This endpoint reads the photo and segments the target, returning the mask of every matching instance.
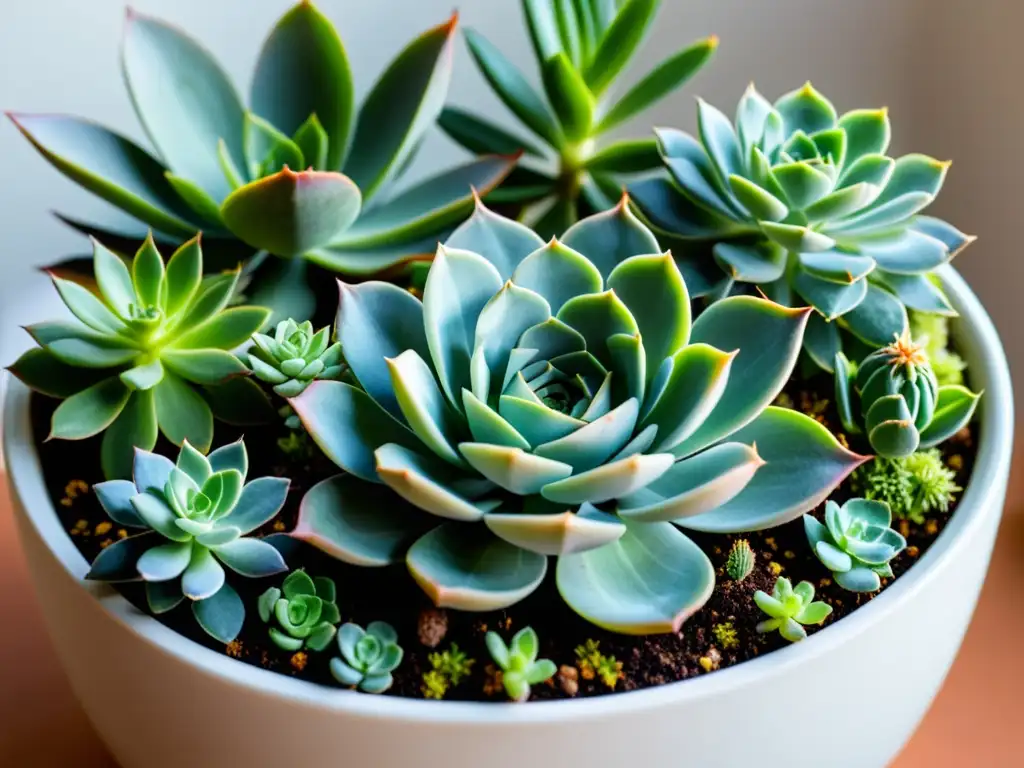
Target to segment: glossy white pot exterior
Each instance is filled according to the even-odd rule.
[[[31,436],[25,387],[12,382],[6,404],[6,448],[15,511],[30,570],[57,653],[88,716],[124,768],[163,768],[221,766],[269,767],[340,765],[404,768],[421,765],[443,768],[551,768],[576,765],[604,768],[636,765],[730,768],[752,765],[822,768],[882,768],[898,753],[927,709],[959,648],[984,578],[1003,504],[1010,463],[1013,428],[1011,383],[1000,342],[986,314],[959,276],[949,269],[943,274],[962,319],[955,333],[970,362],[974,387],[984,388],[977,466],[956,515],[927,554],[883,594],[851,615],[794,646],[700,678],[647,690],[590,699],[520,705],[431,702],[364,695],[302,682],[241,663],[188,641],[132,607],[110,587],[82,581],[88,566],[62,528],[45,490]]]

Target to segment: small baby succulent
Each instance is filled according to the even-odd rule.
[[[668,178],[647,178],[629,186],[630,195],[656,229],[670,236],[705,242],[711,249],[676,249],[691,271],[703,277],[692,293],[720,296],[755,286],[775,301],[788,306],[812,305],[816,310],[804,339],[811,360],[830,371],[836,353],[854,338],[876,347],[907,328],[907,309],[950,315],[956,314],[940,287],[929,280],[929,273],[952,258],[974,240],[943,220],[921,214],[937,197],[950,165],[919,153],[890,158],[891,125],[887,109],[857,109],[839,115],[832,103],[808,83],[771,103],[751,86],[740,100],[734,121],[710,104],[699,100],[697,137],[670,128],[655,131]]]
[[[623,92],[615,94],[617,84],[633,56],[642,49],[645,34],[655,24],[658,0],[605,1],[527,0],[522,5],[543,87],[539,93],[512,61],[478,32],[467,28],[465,35],[471,55],[497,96],[529,132],[526,138],[461,109],[448,107],[440,114],[439,125],[453,140],[473,152],[506,154],[521,151],[532,168],[521,165],[493,195],[494,202],[517,203],[541,209],[535,228],[545,238],[559,233],[576,221],[578,214],[609,209],[618,197],[623,178],[650,170],[661,163],[652,138],[606,141],[609,132],[678,89],[708,61],[718,46],[715,35],[676,51]]]
[[[102,549],[85,578],[113,582],[144,580],[149,608],[157,615],[171,610],[188,597],[196,620],[207,633],[224,644],[233,640],[241,629],[245,614],[244,603],[227,581],[224,566],[246,579],[270,576],[288,569],[279,551],[267,542],[246,536],[276,516],[286,500],[290,480],[267,476],[245,483],[249,462],[243,441],[226,445],[205,456],[185,441],[175,463],[158,454],[136,449],[132,480],[111,480],[93,486],[98,500],[112,521],[129,529],[145,529]]]
[[[315,380],[334,380],[340,378],[344,370],[341,347],[338,343],[330,344],[330,330],[327,326],[314,333],[310,320],[299,323],[291,319],[279,322],[273,336],[261,333],[254,334],[252,338],[254,345],[248,352],[249,364],[257,378],[272,385],[274,392],[282,397],[295,397]]]
[[[923,523],[927,514],[934,511],[948,512],[951,504],[962,489],[956,481],[956,472],[949,466],[938,448],[930,448],[899,459],[877,458],[873,461],[860,467],[851,475],[850,489],[867,499],[886,503],[895,518],[907,519],[916,523]]]
[[[344,473],[315,484],[305,496],[293,535],[352,565],[384,565],[404,559],[410,574],[438,606],[466,610],[500,610],[526,597],[544,582],[550,556],[557,558],[556,586],[571,608],[600,627],[631,634],[672,633],[711,596],[716,570],[707,556],[680,528],[726,534],[784,524],[817,505],[865,458],[847,451],[819,422],[794,411],[770,407],[794,369],[810,309],[788,309],[761,298],[737,295],[712,304],[693,323],[687,286],[671,254],[661,252],[653,234],[623,205],[581,221],[549,243],[523,225],[480,206],[437,252],[421,299],[384,282],[342,283],[336,329],[353,381],[315,381],[289,402],[311,437]],[[785,480],[799,466],[801,483]]]
[[[819,625],[832,613],[832,607],[826,603],[813,601],[815,591],[813,585],[806,581],[801,582],[794,588],[788,578],[778,577],[771,596],[759,589],[754,595],[754,601],[763,612],[771,618],[757,624],[756,631],[762,633],[778,630],[782,637],[792,643],[805,639],[807,635],[804,625]]]
[[[881,587],[880,577],[893,577],[889,562],[907,547],[903,536],[891,529],[891,511],[886,503],[861,499],[851,499],[841,506],[830,500],[825,505],[825,526],[809,514],[803,517],[807,538],[818,559],[832,572],[835,582],[845,589],[855,592],[874,592]]]
[[[228,307],[239,281],[239,271],[203,278],[203,257],[199,237],[182,245],[165,264],[151,236],[139,249],[130,265],[95,240],[93,262],[98,292],[70,280],[53,275],[54,286],[77,321],[44,322],[26,328],[40,346],[24,354],[10,370],[37,392],[64,399],[52,415],[50,438],[77,440],[104,433],[100,453],[106,478],[123,478],[131,476],[134,447],[152,451],[159,432],[178,446],[187,440],[202,451],[208,450],[213,440],[213,386],[232,383],[236,409],[245,409],[253,397],[266,408],[266,398],[255,384],[244,379],[250,371],[231,351],[265,323],[270,313],[262,307]]]
[[[369,624],[365,630],[354,623],[345,623],[338,632],[337,639],[341,657],[331,658],[330,669],[333,676],[341,685],[354,686],[367,693],[383,693],[393,685],[392,673],[402,661],[403,651],[397,642],[397,633],[392,626],[384,622],[377,621]]]
[[[906,330],[891,343],[869,354],[854,371],[842,353],[835,357],[835,388],[837,405],[844,428],[851,434],[865,434],[873,450],[884,458],[901,458],[911,455],[920,448],[929,448],[942,443],[962,428],[972,417],[980,396],[959,385],[939,386],[923,347],[912,340]]]
[[[741,582],[751,574],[755,566],[756,556],[747,539],[739,539],[734,542],[729,553],[725,567],[726,572],[734,581]]]
[[[291,573],[285,578],[281,588],[273,587],[267,589],[260,597],[258,603],[259,616],[264,623],[275,623],[267,630],[271,639],[282,650],[297,651],[304,647],[314,651],[323,651],[335,635],[340,616],[336,601],[336,590],[334,581],[325,577],[312,578],[301,569]]]
[[[557,668],[553,661],[546,659],[538,659],[539,641],[537,634],[530,626],[519,631],[508,646],[496,632],[491,631],[486,634],[485,643],[492,658],[502,673],[502,683],[510,699],[517,702],[523,702],[529,699],[531,686],[550,680],[557,673]]]

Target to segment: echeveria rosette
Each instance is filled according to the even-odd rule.
[[[211,447],[214,415],[236,423],[254,423],[274,414],[259,386],[247,380],[249,369],[231,352],[265,323],[270,313],[265,308],[252,306],[228,307],[240,277],[237,270],[203,279],[203,255],[198,237],[182,245],[165,264],[151,237],[146,240],[130,264],[94,240],[95,293],[84,285],[53,275],[53,283],[75,320],[45,322],[26,327],[39,346],[24,355],[9,369],[34,390],[64,400],[53,413],[50,438],[79,440],[102,433],[101,458],[106,478],[122,478],[131,476],[134,447],[152,450],[159,432],[177,446],[187,440],[204,452]]]
[[[581,221],[548,244],[524,226],[481,207],[437,252],[421,300],[385,283],[342,284],[336,332],[357,385],[316,381],[290,402],[312,438],[345,473],[317,484],[304,497],[294,535],[349,563],[381,566],[404,559],[414,578],[438,605],[467,610],[499,610],[529,595],[543,580],[550,556],[558,556],[557,585],[569,605],[592,622],[621,632],[671,632],[709,597],[715,572],[706,555],[672,523],[704,531],[754,530],[781,524],[816,506],[863,458],[844,450],[822,426],[795,411],[767,407],[783,387],[797,358],[809,309],[788,309],[763,299],[739,296],[717,303],[691,324],[689,297],[676,264],[624,205]]]
[[[345,623],[336,634],[341,656],[330,660],[330,670],[333,677],[343,685],[355,687],[366,693],[382,693],[389,689],[393,683],[392,673],[400,664],[404,655],[403,650],[398,644],[398,636],[393,627],[385,622],[378,621],[369,623],[365,630],[354,623]]]
[[[523,8],[544,90],[540,94],[518,68],[481,34],[468,28],[465,35],[472,57],[494,92],[530,133],[525,138],[474,113],[453,107],[446,108],[439,117],[439,126],[455,141],[475,154],[524,152],[520,165],[487,200],[494,204],[529,207],[535,230],[545,237],[560,234],[580,217],[614,206],[624,181],[660,166],[656,145],[652,138],[607,141],[607,134],[682,86],[708,61],[718,45],[714,35],[681,49],[663,60],[627,90],[616,95],[616,81],[639,49],[658,12],[659,0],[626,0],[622,2],[599,0],[523,0]]]
[[[973,239],[944,221],[920,214],[938,195],[950,164],[916,153],[893,159],[887,155],[891,133],[888,111],[858,109],[839,115],[829,101],[808,84],[771,104],[751,86],[740,101],[734,125],[721,111],[701,100],[698,107],[698,138],[674,129],[657,130],[658,144],[669,177],[644,180],[629,187],[633,199],[656,229],[669,235],[709,243],[716,270],[706,252],[690,247],[676,255],[692,260],[692,272],[705,276],[696,292],[718,296],[755,287],[783,305],[811,304],[818,312],[809,324],[805,339],[807,352],[820,367],[829,370],[844,341],[840,329],[872,347],[883,344],[907,327],[907,308],[927,313],[956,314],[940,287],[928,279],[928,273],[950,260]]]
[[[786,577],[778,577],[771,596],[760,589],[754,595],[754,602],[769,618],[756,626],[756,632],[763,633],[776,631],[789,642],[799,642],[808,636],[804,625],[820,625],[832,612],[832,607],[826,603],[814,600],[815,590],[813,585],[806,581],[800,582],[795,588]]]
[[[502,684],[511,701],[524,702],[529,699],[532,685],[537,685],[553,678],[557,671],[555,663],[548,659],[539,659],[540,642],[536,632],[532,627],[526,627],[515,634],[507,646],[499,634],[493,631],[487,632],[485,639],[486,646],[497,667],[501,670]]]
[[[310,317],[315,306],[304,259],[345,274],[369,274],[428,252],[472,209],[470,186],[487,191],[510,170],[516,158],[488,156],[450,170],[394,196],[388,190],[409,165],[425,133],[442,108],[451,75],[455,17],[415,38],[388,66],[357,110],[347,52],[332,23],[310,3],[301,1],[279,20],[259,52],[247,108],[222,67],[199,42],[163,21],[129,11],[121,60],[131,101],[156,154],[95,123],[71,116],[15,114],[10,118],[51,164],[77,183],[136,218],[141,225],[118,231],[130,239],[149,227],[176,243],[202,230],[210,243],[230,247],[231,258],[237,260],[241,245],[286,258],[254,260],[253,301],[274,308],[275,319]],[[95,233],[103,227],[75,225]]]
[[[323,651],[336,634],[336,626],[340,620],[340,613],[336,603],[336,588],[333,580],[326,577],[311,578],[305,571],[300,569],[289,574],[284,580],[281,587],[269,587],[258,599],[258,611],[261,621],[272,624],[268,629],[269,637],[274,644],[286,651],[298,651],[304,647],[314,651]]]
[[[909,456],[918,450],[936,446],[948,439],[969,422],[981,396],[960,385],[939,386],[923,346],[913,341],[907,331],[889,344],[871,353],[854,369],[840,352],[835,359],[835,387],[837,408],[846,431],[853,435],[864,434],[875,452],[885,458],[894,459]]]
[[[288,570],[280,552],[265,541],[248,536],[277,515],[286,500],[290,480],[269,476],[246,482],[248,459],[243,441],[227,444],[206,456],[186,442],[174,462],[163,456],[140,449],[135,450],[133,480],[111,480],[93,486],[98,500],[112,521],[134,532],[103,549],[93,562],[86,579],[110,582],[144,580],[149,608],[158,615],[170,611],[187,598],[197,621],[205,631],[220,642],[232,642],[242,627],[246,609],[237,592],[227,582],[224,566],[246,579],[264,577]]]
[[[841,588],[856,592],[874,592],[881,588],[881,577],[891,578],[893,573],[889,563],[906,548],[906,539],[891,528],[892,517],[889,506],[883,502],[860,499],[851,499],[841,506],[830,500],[825,505],[825,525],[810,515],[805,515],[803,519],[808,541],[818,559],[831,571],[834,579]]]
[[[294,397],[301,393],[313,380],[335,380],[341,377],[345,369],[340,344],[330,342],[330,328],[325,327],[314,333],[310,320],[299,323],[289,319],[278,323],[273,335],[258,333],[253,335],[254,346],[248,352],[249,363],[256,377],[272,385],[275,393],[283,397]]]

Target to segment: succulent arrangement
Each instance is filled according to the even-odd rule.
[[[642,44],[657,14],[659,0],[582,0],[523,0],[522,7],[543,84],[543,95],[534,88],[524,74],[497,47],[471,28],[464,33],[472,58],[495,94],[530,133],[527,139],[474,113],[448,106],[439,116],[439,125],[455,142],[480,155],[523,152],[523,162],[488,200],[530,208],[534,228],[544,239],[562,232],[584,215],[610,208],[620,196],[623,179],[657,168],[660,161],[653,138],[603,141],[608,132],[630,120],[683,85],[710,59],[719,41],[713,36],[681,49],[658,64],[623,94],[614,96],[616,82]]]
[[[513,167],[515,156],[485,156],[387,197],[414,157],[424,135],[442,109],[451,75],[456,16],[416,38],[388,65],[357,110],[349,58],[333,24],[309,2],[302,1],[281,17],[264,43],[254,70],[248,108],[216,59],[196,40],[164,21],[128,11],[121,61],[131,102],[156,154],[89,120],[65,115],[10,114],[11,119],[48,162],[64,175],[137,220],[138,226],[118,229],[76,223],[83,231],[139,240],[150,227],[169,242],[179,242],[202,230],[228,260],[255,253],[250,265],[252,301],[272,309],[275,319],[310,317],[316,302],[308,283],[306,262],[346,274],[371,274],[433,251],[436,242],[472,209],[471,186],[484,192],[499,182]]]
[[[341,615],[336,604],[336,589],[334,581],[326,577],[312,578],[301,569],[292,572],[285,578],[281,587],[270,587],[259,597],[258,608],[260,619],[265,623],[274,623],[267,631],[273,643],[284,650],[298,651],[304,647],[317,652],[324,650],[336,634]]]
[[[779,577],[776,581],[771,595],[759,589],[754,595],[754,602],[769,618],[759,623],[755,630],[760,633],[778,631],[783,638],[790,642],[797,642],[807,637],[805,626],[821,624],[832,612],[832,607],[824,602],[814,601],[815,590],[813,585],[806,581],[800,582],[795,588],[786,577]]]
[[[658,147],[669,176],[642,180],[630,186],[630,194],[654,228],[669,235],[707,244],[684,256],[691,271],[702,276],[694,295],[721,296],[750,285],[787,307],[806,303],[816,310],[804,339],[807,353],[820,367],[830,370],[846,336],[876,347],[907,329],[907,308],[934,314],[956,314],[941,289],[927,278],[928,273],[951,259],[974,239],[942,220],[921,214],[938,195],[950,164],[917,153],[894,158],[887,155],[892,131],[888,111],[858,109],[839,115],[832,103],[809,84],[770,103],[751,86],[739,101],[735,121],[702,99],[698,103],[698,138],[674,129],[657,129]]]
[[[288,570],[284,560],[274,545],[248,535],[275,517],[285,503],[290,480],[266,476],[247,482],[248,457],[243,441],[222,446],[207,456],[185,441],[175,461],[138,448],[135,454],[132,480],[109,480],[93,487],[104,512],[117,524],[140,532],[122,539],[103,550],[94,561],[86,579],[113,582],[144,580],[148,605],[156,615],[170,611],[187,598],[197,622],[210,635],[225,644],[236,637],[244,621],[246,607],[236,591],[227,583],[224,566],[241,577],[256,578],[273,575]]]
[[[205,452],[213,442],[213,407],[217,407],[223,419],[237,423],[257,421],[270,404],[257,386],[246,386],[247,367],[229,351],[243,342],[267,321],[268,311],[262,307],[229,306],[239,278],[238,271],[204,278],[202,249],[198,237],[182,245],[165,264],[152,238],[148,237],[130,264],[94,240],[95,292],[80,283],[54,276],[53,283],[76,322],[55,321],[40,323],[26,329],[40,346],[26,353],[9,368],[13,374],[40,393],[64,400],[53,414],[50,437],[78,441],[104,432],[101,450],[103,469],[108,479],[131,476],[134,450],[152,451],[160,433],[177,446],[188,442]]]
[[[907,330],[890,344],[868,355],[853,371],[842,353],[836,354],[835,365],[836,402],[845,429],[852,434],[865,433],[872,449],[882,458],[903,458],[922,448],[929,448],[944,442],[962,428],[973,415],[980,396],[960,385],[939,386],[923,347],[912,340]]]
[[[848,452],[821,425],[804,415],[767,406],[784,386],[797,359],[808,313],[749,296],[723,299],[692,323],[686,284],[670,255],[659,253],[653,236],[624,206],[587,218],[548,244],[522,224],[496,215],[481,205],[437,252],[421,301],[393,285],[379,282],[342,284],[336,332],[355,383],[318,381],[289,401],[311,437],[345,473],[312,487],[303,500],[295,535],[348,563],[380,566],[403,559],[414,578],[438,606],[480,611],[508,607],[533,592],[545,577],[548,556],[558,556],[557,587],[570,607],[600,627],[636,634],[673,631],[705,602],[715,584],[710,559],[678,527],[726,533],[781,525],[817,505],[864,457]],[[788,466],[800,466],[800,482],[778,482]],[[600,246],[608,241],[622,245],[616,253]]]
[[[891,528],[892,516],[888,505],[882,502],[863,499],[851,499],[841,506],[833,501],[825,502],[825,525],[810,515],[804,515],[803,520],[808,541],[817,557],[832,572],[835,582],[845,589],[856,592],[872,592],[881,588],[881,578],[890,578],[894,575],[889,564],[906,546],[906,539]]]
[[[569,696],[635,687],[636,658],[615,641],[569,637],[562,605],[600,628],[626,636],[685,635],[689,616],[729,614],[700,624],[693,674],[734,662],[742,643],[797,642],[844,604],[840,590],[876,593],[940,526],[928,516],[949,511],[971,464],[971,420],[981,397],[966,386],[967,364],[950,346],[948,318],[956,315],[934,271],[974,239],[923,212],[939,192],[949,165],[920,154],[889,157],[890,123],[886,110],[839,112],[809,84],[771,103],[750,87],[733,120],[699,100],[697,136],[661,128],[650,137],[605,143],[608,132],[681,86],[710,58],[714,36],[671,55],[617,98],[611,94],[656,16],[658,0],[523,0],[522,7],[542,76],[543,95],[479,32],[465,32],[472,57],[499,98],[533,135],[527,137],[446,103],[457,17],[415,38],[387,67],[357,110],[346,51],[331,22],[306,0],[282,16],[259,52],[248,108],[205,47],[166,23],[129,12],[123,51],[126,84],[153,153],[96,124],[66,116],[12,115],[19,128],[57,170],[135,219],[126,227],[71,223],[94,236],[91,271],[52,269],[50,277],[73,318],[27,327],[37,344],[9,369],[31,388],[49,398],[50,438],[78,441],[89,481],[103,519],[77,521],[70,533],[95,544],[89,580],[142,583],[148,611],[162,617],[187,605],[212,645],[366,693],[461,697],[485,673],[484,695],[527,701],[535,685]],[[433,123],[479,158],[409,188],[395,189]],[[431,616],[408,660],[397,637],[408,612]],[[75,476],[59,503],[88,510],[89,483]],[[393,564],[403,566],[434,607],[395,588]],[[322,302],[324,271],[341,274],[336,315]],[[367,588],[351,584],[352,566],[364,567]],[[481,614],[472,622],[448,620],[448,610]],[[248,427],[255,479],[239,432]]]

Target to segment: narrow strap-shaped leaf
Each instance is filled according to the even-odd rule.
[[[518,222],[495,213],[478,201],[472,214],[444,243],[447,248],[465,250],[479,254],[495,266],[502,280],[509,279],[520,262],[528,255],[544,245],[545,241],[531,229]]]
[[[507,131],[503,128],[465,110],[454,107],[445,107],[438,119],[438,126],[454,141],[475,154],[513,154],[521,151],[529,155],[543,157],[543,151],[531,140],[522,138]]]
[[[523,11],[527,24],[537,61],[545,61],[563,50],[559,26],[552,0],[522,0]]]
[[[566,137],[571,141],[581,141],[588,136],[594,117],[595,101],[586,84],[566,54],[560,53],[548,60],[543,66],[543,81],[548,98],[558,118]]]
[[[628,0],[622,3],[614,20],[605,32],[590,64],[585,71],[585,82],[595,94],[600,94],[615,79],[635,53],[656,13],[659,0]]]
[[[174,27],[156,19],[131,12],[126,25],[122,54],[125,78],[136,112],[148,135],[171,170],[177,175],[191,180],[201,186],[216,200],[221,201],[231,189],[221,169],[217,153],[218,140],[223,138],[237,166],[242,164],[242,125],[244,112],[240,99],[224,71],[207,50],[196,41]]]
[[[354,108],[354,88],[348,60],[342,41],[331,22],[312,3],[298,3],[280,19],[262,48],[253,78],[251,101],[254,111],[288,135],[294,135],[313,114],[328,138],[325,169],[337,169],[341,167],[347,149]],[[317,158],[306,156],[307,163],[313,164]]]
[[[586,167],[590,172],[605,173],[636,173],[657,168],[662,163],[655,138],[621,140],[608,145],[598,151],[586,161]]]
[[[458,17],[453,18],[416,38],[396,57],[374,86],[360,110],[351,149],[343,169],[356,183],[368,202],[386,182],[394,178],[442,109],[451,75],[452,61],[452,42]]]
[[[300,148],[285,134],[266,120],[251,113],[246,113],[243,128],[243,145],[249,175],[253,180],[279,172],[284,166],[299,171],[305,170],[307,164]]]

